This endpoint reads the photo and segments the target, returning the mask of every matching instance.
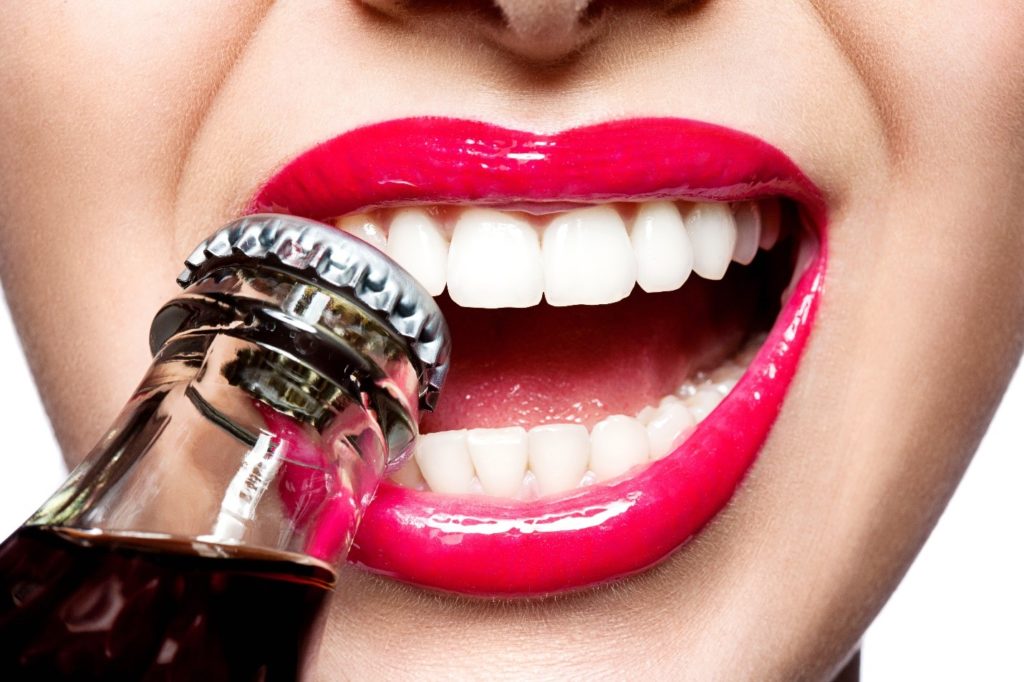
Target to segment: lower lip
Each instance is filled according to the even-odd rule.
[[[800,279],[759,354],[731,393],[676,451],[634,475],[614,483],[591,486],[565,497],[529,502],[502,502],[491,499],[447,496],[413,490],[385,482],[367,511],[348,559],[370,571],[423,587],[479,596],[538,596],[602,584],[645,570],[668,556],[701,530],[732,497],[757,456],[780,409],[807,340],[821,293],[826,261],[824,243],[816,259]]]

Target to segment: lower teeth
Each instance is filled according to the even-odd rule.
[[[602,420],[589,432],[579,424],[550,424],[527,430],[520,427],[450,431],[421,435],[415,456],[390,478],[399,485],[420,490],[451,494],[477,494],[521,500],[529,500],[560,493],[618,477],[671,454],[716,407],[738,382],[766,338],[762,334],[752,339],[732,358],[710,372],[699,372],[680,386],[674,394],[663,397],[658,404],[643,408],[635,417],[615,415]]]

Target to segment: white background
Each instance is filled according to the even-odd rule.
[[[1024,496],[1018,490],[1024,483],[1024,373],[1019,372],[958,492],[908,575],[867,634],[862,661],[862,679],[868,682],[895,680],[1024,680],[1020,653],[1024,646]],[[7,536],[53,491],[66,473],[24,359],[6,307],[0,295],[0,430],[3,446],[0,450],[0,538]]]

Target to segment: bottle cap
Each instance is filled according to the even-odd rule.
[[[273,214],[255,214],[236,220],[217,231],[197,247],[185,262],[186,268],[177,279],[184,289],[222,267],[253,265],[284,271],[358,304],[396,333],[408,346],[417,369],[420,408],[430,410],[434,408],[449,366],[450,338],[447,324],[433,298],[412,276],[393,260],[372,246],[353,236],[318,222],[294,216]],[[151,337],[151,346],[158,349],[164,339]],[[317,319],[317,323],[330,327],[331,320]]]

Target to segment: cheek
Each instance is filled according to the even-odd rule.
[[[894,163],[913,159],[936,138],[947,138],[947,146],[972,145],[974,138],[994,134],[1020,151],[1021,146],[1021,102],[1024,95],[1024,42],[1020,38],[1024,17],[1024,4],[987,0],[977,3],[890,3],[883,0],[834,0],[812,3],[834,41],[839,45],[872,95],[877,112],[886,126]],[[1011,128],[1017,133],[1011,141],[1004,138]],[[1004,145],[996,158],[1007,156]]]
[[[965,367],[961,380],[971,387],[977,379],[965,369],[985,365],[984,353],[1004,364],[1019,351],[1024,273],[1017,263],[1024,252],[1024,208],[1017,199],[1024,190],[1024,49],[1020,28],[1024,23],[1024,5],[990,1],[971,4],[969,12],[946,3],[885,3],[880,0],[835,0],[822,12],[867,84],[884,124],[892,171],[872,197],[862,194],[849,230],[836,232],[837,257],[854,259],[848,276],[861,279],[858,296],[885,317],[862,321],[914,340],[921,353],[944,364],[934,376],[943,376]]]
[[[0,190],[0,201],[7,211],[41,203],[39,193],[48,193],[48,211],[56,210],[53,187],[73,188],[76,209],[97,203],[97,197],[114,191],[118,197],[139,197],[152,206],[167,205],[176,175],[204,109],[239,48],[261,15],[256,6],[244,8],[200,4],[182,11],[171,11],[167,6],[122,4],[62,5],[44,12],[33,4],[5,9],[0,25],[5,37],[0,52],[6,74],[17,86],[6,89],[0,109],[0,128],[6,138],[21,141],[0,163],[6,190]]]
[[[168,244],[177,178],[202,113],[260,14],[261,7],[198,3],[188,8],[128,3],[94,5],[34,3],[8,7],[0,15],[0,91],[0,139],[18,141],[5,146],[0,157],[0,213],[3,217],[3,257],[0,263],[5,291],[24,337],[25,347],[63,450],[74,458],[87,451],[120,408],[150,361],[145,341],[153,310],[172,293],[180,254]],[[59,291],[65,306],[41,305],[42,291],[50,304]],[[23,266],[39,262],[45,253],[47,268]]]

